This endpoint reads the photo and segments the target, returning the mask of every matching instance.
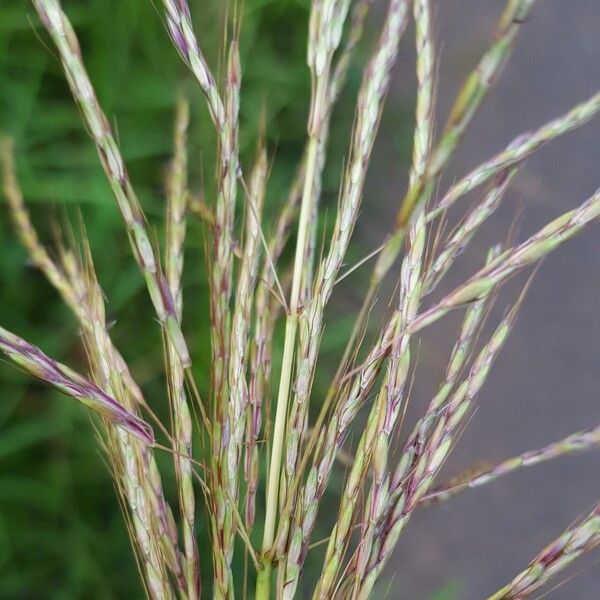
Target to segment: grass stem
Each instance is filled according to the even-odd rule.
[[[304,249],[308,234],[308,225],[310,214],[313,177],[317,158],[318,139],[312,135],[309,142],[306,171],[297,240],[289,308],[286,322],[282,365],[276,404],[276,413],[267,487],[266,513],[262,547],[263,554],[268,553],[272,546],[275,532],[281,462],[289,394],[292,375],[295,343],[298,324],[298,306],[303,265]],[[257,600],[268,597],[270,582],[271,564],[265,564],[265,568],[258,580],[256,594]]]

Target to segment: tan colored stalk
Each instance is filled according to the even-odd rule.
[[[476,397],[486,379],[492,364],[503,346],[516,319],[521,297],[509,314],[504,318],[475,360],[466,379],[438,409],[435,424],[430,428],[428,424],[429,435],[422,435],[421,424],[416,428],[419,432],[415,443],[411,442],[403,454],[401,461],[392,479],[388,496],[378,525],[381,529],[381,533],[371,551],[365,576],[359,583],[357,598],[364,600],[368,598],[376,580],[387,561],[402,531],[414,509],[431,485],[436,474],[451,449],[456,432],[464,422],[473,406]],[[422,425],[429,421],[429,414],[421,421]]]
[[[504,66],[510,57],[518,33],[537,0],[507,0],[504,10],[497,24],[493,42],[468,77],[457,96],[440,140],[436,144],[424,174],[411,185],[400,205],[395,230],[378,258],[372,274],[368,290],[357,318],[348,345],[352,347],[364,327],[364,323],[379,287],[401,250],[407,226],[417,206],[425,204],[436,179],[449,161],[462,136],[494,82],[499,76]]]
[[[306,428],[308,405],[314,372],[319,350],[324,309],[330,297],[348,246],[361,201],[366,169],[374,140],[384,97],[388,87],[391,69],[395,63],[399,41],[405,28],[408,3],[402,0],[391,0],[382,31],[371,58],[365,70],[356,109],[356,123],[351,143],[350,158],[342,185],[340,204],[329,251],[321,263],[316,279],[313,297],[301,320],[298,365],[294,388],[295,392],[286,451],[286,464],[289,481],[295,476],[300,444]],[[282,583],[287,589],[286,595],[290,596],[294,594],[299,574],[298,562],[303,560],[297,540],[298,535],[292,532],[289,543],[299,550],[291,553],[288,561],[289,567]],[[289,516],[293,508],[287,503],[282,518],[283,531],[290,530]]]
[[[594,117],[600,110],[600,91],[584,102],[576,106],[565,114],[547,123],[535,132],[523,134],[517,138],[503,151],[482,164],[453,185],[436,206],[427,213],[428,222],[452,206],[460,198],[476,187],[528,157],[548,142],[584,124]]]
[[[179,593],[185,593],[186,584],[180,561],[177,529],[171,509],[164,496],[160,474],[153,453],[146,447],[129,443],[125,444],[122,438],[113,438],[108,446],[112,467],[116,469],[122,464],[122,474],[126,479],[120,486],[130,510],[142,521],[133,528],[139,536],[155,536],[149,543],[144,537],[144,544],[156,544],[160,558],[166,569],[172,573]],[[84,239],[84,266],[74,253],[63,248],[60,255],[62,266],[73,288],[81,299],[86,317],[80,324],[83,332],[89,359],[96,378],[104,385],[116,390],[123,402],[134,408],[137,401],[141,406],[147,406],[142,396],[136,400],[137,386],[132,388],[128,371],[109,336],[104,304],[104,296],[96,277],[89,246]],[[141,492],[146,497],[140,498]],[[169,577],[168,586],[172,585]]]
[[[261,226],[261,219],[268,169],[266,150],[261,142],[251,176],[246,210],[244,242],[239,270],[232,323],[231,340],[231,355],[229,367],[229,443],[219,460],[223,462],[223,471],[228,474],[227,492],[232,502],[237,504],[239,493],[239,480],[243,440],[246,427],[245,417],[247,412],[249,391],[246,377],[248,362],[247,349],[248,349],[254,291],[256,282],[261,244],[260,234]],[[230,545],[235,541],[232,534]]]
[[[202,221],[212,230],[214,227],[214,215],[212,210],[206,203],[204,199],[201,195],[194,195],[188,192],[188,198],[187,203],[189,212],[195,215]]]
[[[112,467],[119,476],[118,482],[130,510],[133,529],[146,574],[147,587],[151,597],[158,600],[175,596],[168,572],[172,570],[179,591],[186,590],[179,562],[179,551],[177,543],[177,531],[171,511],[163,496],[161,479],[152,452],[117,432],[116,436],[111,437],[109,429],[109,443],[108,448]],[[105,389],[109,389],[126,404],[131,403],[113,352],[113,346],[107,331],[103,294],[96,280],[89,249],[86,244],[84,248],[88,267],[85,273],[71,262],[72,284],[75,289],[79,288],[86,307],[87,323],[82,326],[90,363],[96,379]],[[70,258],[64,255],[64,262]]]
[[[182,519],[183,555],[182,560],[188,600],[197,600],[200,596],[200,564],[195,533],[195,498],[193,482],[192,445],[193,422],[185,388],[185,367],[167,338],[167,374],[173,418],[173,436],[175,473],[177,478],[180,508]],[[187,131],[189,123],[189,103],[183,96],[177,100],[174,137],[174,153],[167,180],[167,205],[165,275],[174,301],[178,322],[181,327],[183,304],[183,297],[181,284],[184,262],[184,245],[186,233],[187,183]]]
[[[421,502],[429,504],[445,501],[452,497],[459,492],[485,485],[522,468],[533,466],[560,457],[575,453],[596,449],[600,446],[600,425],[594,428],[572,434],[561,440],[552,443],[542,448],[529,451],[501,462],[491,467],[475,470],[471,469],[467,475],[455,477],[449,481],[435,488],[422,498]]]
[[[48,280],[60,294],[64,301],[82,325],[87,322],[88,316],[85,311],[85,304],[82,299],[83,292],[74,288],[73,284],[69,280],[73,270],[67,270],[66,265],[64,270],[51,258],[47,250],[41,243],[37,233],[31,222],[17,178],[13,152],[13,143],[11,138],[3,138],[0,142],[0,161],[2,168],[2,176],[3,190],[6,196],[17,234],[22,244],[27,251],[32,264],[41,270]],[[133,379],[123,358],[117,349],[113,348],[115,357],[115,361],[130,393],[138,405],[144,405],[143,396],[137,384]],[[76,262],[74,257],[70,257],[68,264]],[[78,273],[78,268],[74,267]]]
[[[555,575],[561,571],[584,553],[600,545],[600,503],[598,503],[590,513],[578,524],[567,530],[549,545],[530,563],[528,567],[503,588],[488,598],[488,600],[522,600],[530,596]]]
[[[345,376],[341,382],[331,386],[308,440],[293,488],[298,497],[293,520],[289,519],[291,508],[289,501],[282,511],[281,523],[277,535],[277,557],[283,557],[288,539],[294,540],[301,534],[302,545],[298,560],[302,563],[306,555],[310,535],[314,526],[319,501],[326,489],[334,460],[345,440],[349,427],[369,395],[386,358],[389,354],[392,340],[397,333],[397,325],[400,319],[400,312],[398,308],[383,328],[380,335],[362,365]],[[302,486],[302,476],[312,456],[312,465],[308,473],[306,483]],[[334,406],[333,416],[328,414],[332,406]]]
[[[6,137],[0,140],[0,157],[2,169],[2,182],[4,194],[8,202],[11,216],[14,222],[16,231],[22,244],[28,252],[32,264],[43,272],[54,287],[59,290],[69,308],[77,315],[81,315],[81,308],[79,300],[73,293],[72,289],[62,272],[51,258],[45,248],[40,242],[37,234],[30,221],[24,202],[21,190],[16,177],[16,169],[14,161],[14,144],[11,138]]]
[[[170,508],[163,495],[161,479],[151,449],[107,427],[108,442],[107,447],[111,468],[115,473],[117,488],[130,512],[132,541],[139,552],[149,595],[153,598],[173,597],[173,593],[168,571],[173,573],[179,590],[183,590],[185,586],[180,568],[176,526]],[[131,385],[132,380],[122,359],[114,347],[107,332],[103,294],[96,280],[88,245],[83,244],[88,268],[83,269],[78,258],[71,252],[61,248],[60,258],[65,275],[74,293],[80,300],[83,317],[80,322],[87,348],[89,361],[95,378],[104,389],[110,389],[130,410],[135,410],[137,404],[145,404],[136,385]]]
[[[87,340],[97,337],[97,343],[90,347],[89,355],[93,368],[104,387],[112,385],[119,391],[118,396],[126,408],[135,413],[138,406],[144,405],[144,400],[123,359],[107,335],[104,320],[104,308],[98,303],[103,300],[91,266],[91,258],[87,249],[89,268],[85,276],[76,256],[63,248],[60,253],[61,265],[54,262],[41,244],[29,217],[15,173],[10,143],[6,142],[3,148],[3,173],[5,189],[18,234],[33,260],[59,292],[78,320]],[[107,423],[108,448],[112,468],[118,478],[118,490],[131,512],[133,527],[131,531],[133,544],[140,552],[149,592],[155,597],[163,597],[169,587],[163,561],[172,570],[180,584],[180,571],[178,563],[177,535],[170,508],[164,498],[161,481],[151,450],[146,446],[128,438]],[[149,532],[163,542],[155,548],[148,539]],[[139,472],[146,474],[142,477],[145,484],[139,482]],[[145,497],[142,506],[139,494]],[[111,373],[110,380],[105,377],[106,373]],[[103,349],[99,352],[93,350],[98,347]]]
[[[266,512],[262,543],[263,567],[257,578],[256,599],[261,600],[269,597],[272,566],[272,557],[268,556],[272,549],[274,540],[279,492],[280,473],[295,349],[299,315],[299,304],[304,268],[303,261],[310,234],[309,227],[311,214],[313,210],[314,184],[318,157],[319,139],[327,106],[326,102],[332,57],[340,42],[342,31],[349,5],[349,0],[313,0],[310,18],[307,60],[311,73],[313,86],[308,127],[309,137],[297,240],[288,313],[286,320],[282,365],[277,400],[267,487]]]
[[[159,320],[185,366],[191,365],[188,349],[177,321],[172,298],[159,264],[158,258],[146,231],[144,214],[130,182],[118,145],[113,135],[108,121],[99,104],[83,63],[79,43],[70,22],[62,10],[58,0],[34,0],[34,4],[42,21],[52,38],[59,53],[72,94],[80,109],[83,119],[94,142],[107,178],[110,184],[128,232],[129,239],[134,256],[144,278]]]
[[[225,114],[222,128],[219,132],[220,154],[218,181],[219,188],[215,208],[214,247],[210,269],[212,366],[211,370],[213,402],[213,445],[212,458],[214,465],[212,470],[214,493],[215,530],[213,537],[213,556],[215,567],[215,598],[225,599],[232,596],[232,584],[231,562],[233,555],[232,533],[235,528],[233,499],[228,495],[229,479],[226,466],[218,457],[227,452],[230,441],[228,372],[230,357],[231,318],[230,305],[233,270],[233,258],[232,245],[237,190],[238,162],[239,97],[241,81],[238,43],[234,40],[230,43],[226,74],[226,91]]]

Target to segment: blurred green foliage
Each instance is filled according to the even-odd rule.
[[[96,443],[92,424],[83,409],[0,362],[0,598],[128,598],[142,595],[129,542],[108,471]],[[58,59],[28,0],[4,0],[0,9],[0,133],[14,136],[19,177],[32,217],[43,241],[51,246],[56,240],[56,222],[78,239],[83,222],[107,301],[108,318],[115,321],[112,334],[157,413],[167,417],[160,336],[109,188],[66,85]],[[79,35],[85,62],[102,105],[117,132],[130,174],[156,236],[160,240],[164,203],[163,178],[171,147],[174,101],[182,90],[190,96],[194,112],[189,144],[191,179],[196,190],[204,182],[210,198],[213,167],[214,138],[204,103],[168,38],[155,2],[140,0],[65,0],[63,4]],[[266,107],[268,144],[276,160],[268,200],[272,210],[282,201],[303,145],[310,84],[304,58],[308,2],[304,0],[245,0],[241,43],[243,86],[241,145],[243,162],[249,163],[253,154],[261,110]],[[26,255],[15,238],[5,206],[0,206],[0,319],[3,325],[42,347],[49,355],[85,370],[85,359],[75,322],[45,278],[27,265]],[[185,327],[192,343],[200,385],[206,387],[207,326],[206,277],[202,262],[207,241],[199,225],[191,225],[185,282]],[[189,4],[211,65],[221,65],[225,15],[221,1],[192,0]],[[331,136],[335,157],[328,180],[333,201],[349,130],[337,127]],[[342,101],[340,121],[352,124],[352,103]],[[356,91],[360,70],[350,72],[348,101]],[[169,458],[163,455],[164,473],[169,472]]]
[[[6,598],[141,597],[136,568],[109,474],[98,448],[86,413],[72,403],[3,364],[0,371],[0,597]],[[2,5],[0,23],[0,130],[15,137],[20,180],[35,223],[47,243],[54,240],[53,222],[70,222],[78,237],[80,209],[108,302],[109,319],[118,319],[113,334],[156,410],[165,407],[159,332],[146,301],[142,283],[129,252],[126,237],[94,149],[84,131],[54,53],[28,1],[17,1]],[[190,138],[191,175],[198,185],[202,171],[212,172],[212,132],[202,101],[167,36],[154,4],[137,0],[92,0],[63,3],[79,34],[84,57],[102,105],[117,130],[131,175],[152,225],[159,233],[163,210],[162,180],[170,151],[174,101],[181,88],[188,90],[194,104],[194,124]],[[293,116],[306,110],[303,104],[308,83],[303,70],[303,40],[299,33],[305,27],[306,11],[301,2],[279,2],[276,10],[267,10],[269,2],[248,2],[245,9],[243,53],[253,52],[252,70],[245,72],[242,142],[245,154],[251,153],[262,103],[269,103],[270,134],[299,149],[304,121]],[[4,325],[40,345],[50,354],[82,369],[85,364],[76,324],[43,277],[26,265],[26,254],[16,242],[4,209],[0,223],[0,314]],[[187,327],[199,355],[206,355],[205,275],[201,265],[204,240],[199,227],[191,229],[186,288]],[[217,3],[196,2],[191,5],[195,15],[202,14],[203,43],[214,65],[218,63],[224,19]],[[271,36],[285,9],[296,14],[287,36]],[[198,374],[205,373],[206,364],[197,360]],[[262,90],[269,81],[267,98]]]

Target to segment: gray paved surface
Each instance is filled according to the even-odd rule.
[[[513,335],[483,391],[480,408],[447,466],[449,474],[468,466],[479,458],[500,459],[549,442],[600,421],[600,226],[596,226],[554,254],[539,271]],[[389,574],[397,573],[387,597],[425,599],[445,585],[456,581],[456,599],[482,599],[508,580],[540,548],[600,496],[600,453],[572,457],[518,474],[488,487],[458,497],[443,509],[422,510],[411,523],[390,566]],[[504,77],[483,107],[448,173],[448,178],[462,174],[505,145],[520,132],[540,125],[600,89],[600,2],[596,0],[549,0],[540,3],[525,29]],[[461,258],[458,278],[463,278],[479,266],[480,255],[510,225],[516,205],[527,203],[519,234],[520,239],[556,215],[584,201],[600,184],[600,118],[591,124],[557,142],[530,161],[508,195],[505,206],[475,240],[472,251]],[[440,55],[439,121],[443,121],[455,90],[482,50],[504,1],[496,0],[437,0],[438,39],[445,41]],[[358,234],[367,245],[375,246],[393,213],[399,190],[404,190],[404,175],[390,176],[394,154],[393,131],[398,119],[388,113],[369,183],[369,198]],[[449,320],[426,337],[421,350],[422,364],[412,408],[412,416],[424,405],[441,372],[456,322]],[[573,580],[545,597],[553,599],[590,600],[600,597],[600,566],[594,564]],[[398,70],[390,105],[408,102],[413,92],[409,42]],[[496,316],[511,297],[502,296]]]

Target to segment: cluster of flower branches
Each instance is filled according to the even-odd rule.
[[[433,192],[472,119],[512,53],[516,39],[537,1],[507,0],[492,41],[463,84],[440,135],[434,136],[436,54],[431,0],[389,0],[381,29],[364,66],[333,226],[326,239],[319,240],[319,206],[332,114],[374,0],[313,0],[306,48],[311,87],[306,146],[286,199],[278,203],[273,227],[263,213],[272,159],[262,134],[252,164],[241,163],[238,144],[242,73],[237,36],[243,28],[237,20],[228,36],[222,77],[216,77],[199,44],[186,0],[162,0],[162,12],[171,40],[203,92],[215,131],[217,164],[212,202],[199,202],[189,191],[187,167],[188,100],[180,98],[175,118],[174,149],[166,183],[166,233],[163,251],[155,245],[114,135],[87,74],[76,34],[58,0],[34,0],[34,5],[57,50],[68,83],[99,157],[162,329],[171,426],[157,421],[110,335],[105,314],[105,300],[95,274],[90,247],[84,238],[78,250],[60,246],[54,256],[42,245],[31,222],[17,181],[11,141],[2,142],[3,186],[16,229],[34,264],[44,273],[76,316],[83,335],[91,375],[83,377],[16,335],[0,327],[0,350],[21,368],[81,402],[99,415],[98,432],[117,486],[147,594],[152,598],[200,599],[202,589],[219,599],[233,598],[238,590],[257,599],[296,597],[325,491],[329,490],[337,458],[350,455],[347,475],[339,492],[336,518],[326,541],[322,569],[312,591],[314,599],[369,598],[410,517],[421,504],[436,504],[463,490],[480,486],[522,467],[600,445],[598,426],[476,472],[440,483],[436,477],[477,404],[479,393],[515,322],[527,285],[485,340],[482,325],[500,286],[510,277],[529,268],[600,216],[600,190],[574,209],[558,217],[517,245],[493,246],[478,271],[434,304],[427,298],[483,224],[496,210],[524,161],[546,143],[591,119],[600,109],[600,93],[532,132],[527,132],[438,195]],[[365,180],[401,38],[412,18],[415,25],[417,93],[412,163],[407,191],[399,196],[397,223],[378,251],[365,298],[337,370],[321,403],[313,392],[327,307],[340,279],[362,203]],[[436,393],[408,435],[401,436],[400,426],[408,399],[417,333],[457,308],[465,314]],[[525,598],[582,553],[600,544],[600,512],[599,507],[555,540],[491,600]],[[206,255],[211,311],[203,331],[182,331],[184,251],[188,213],[200,214],[211,242]],[[365,336],[367,318],[384,279],[401,255],[401,271],[388,313],[374,336]],[[162,448],[171,450],[178,491],[178,518],[165,498],[154,453]],[[193,358],[210,369],[210,392],[202,399],[191,369],[197,335],[211,337],[211,359]],[[463,213],[447,236],[433,223],[474,189],[482,198]],[[279,321],[285,329],[280,372],[273,371],[274,332]],[[362,410],[367,420],[355,445],[347,441],[352,425]],[[235,552],[245,553],[246,573],[238,576],[232,567]],[[197,520],[205,518],[210,539],[198,544]],[[291,266],[282,259],[287,246],[293,246]],[[264,513],[256,510],[264,492]],[[199,448],[192,448],[195,426]],[[391,451],[399,438],[399,454]]]

